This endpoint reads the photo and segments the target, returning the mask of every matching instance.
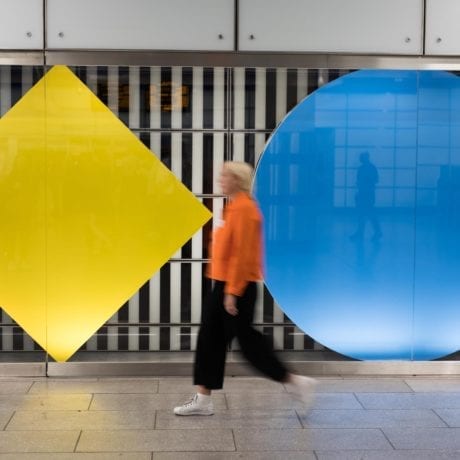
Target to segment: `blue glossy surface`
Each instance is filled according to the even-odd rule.
[[[453,74],[436,71],[375,71],[354,72],[338,79],[316,91],[294,108],[270,138],[256,171],[255,191],[265,218],[266,260],[266,284],[286,314],[306,333],[329,348],[358,359],[432,359],[454,352],[460,348],[460,136],[460,79]]]

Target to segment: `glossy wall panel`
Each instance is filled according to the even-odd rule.
[[[373,340],[364,359],[375,359],[374,349],[385,339],[383,326],[390,325],[399,339],[408,325],[414,328],[409,338],[420,348],[448,336],[447,320],[452,334],[458,329],[455,317],[450,310],[441,318],[439,312],[430,311],[432,328],[423,324],[423,308],[448,304],[433,289],[441,285],[447,298],[456,299],[454,284],[457,268],[453,243],[455,235],[457,209],[455,204],[457,139],[455,74],[446,74],[426,80],[423,73],[401,73],[390,79],[383,73],[369,85],[360,80],[356,71],[355,96],[344,97],[342,77],[352,71],[328,69],[290,69],[97,66],[71,68],[75,74],[147,148],[214,213],[217,223],[224,200],[218,195],[217,178],[222,162],[228,159],[244,160],[256,164],[272,131],[291,109],[307,95],[316,96],[312,124],[317,132],[308,142],[308,134],[298,135],[298,126],[291,126],[288,140],[280,143],[300,153],[299,145],[306,142],[315,153],[306,168],[298,164],[286,172],[270,175],[271,186],[283,197],[282,186],[298,196],[305,192],[312,202],[301,214],[291,208],[281,212],[284,223],[295,217],[287,234],[306,221],[299,239],[303,244],[313,237],[316,242],[305,257],[295,253],[302,267],[309,268],[308,279],[299,271],[295,271],[293,293],[311,285],[315,289],[305,295],[304,314],[312,314],[310,299],[320,299],[322,286],[329,288],[328,294],[349,301],[357,291],[361,298],[350,312],[330,312],[327,324],[335,323],[337,339],[342,339],[347,328],[354,334],[349,341],[349,347],[356,346],[361,334]],[[211,287],[203,275],[210,229],[214,224],[210,223],[177,251],[169,261],[120,307],[81,348],[88,351],[158,351],[193,350],[201,311],[201,301]],[[282,299],[261,287],[254,323],[281,350],[304,350],[323,349],[310,335],[332,348],[327,339],[303,326],[304,335],[294,324],[302,325],[295,315],[278,307]],[[375,188],[375,208],[382,237],[372,242],[374,226],[368,217],[362,243],[354,236],[359,228],[358,172],[361,165],[360,155],[366,151],[380,178]],[[4,116],[39,78],[42,69],[0,66],[0,116]],[[0,311],[0,349],[21,351],[39,348],[4,311]],[[380,326],[381,337],[353,324],[353,316],[363,312]],[[415,354],[411,351],[403,354],[403,359],[428,359],[430,354]],[[385,358],[396,358],[400,350],[393,344]],[[389,316],[383,308],[390,303],[399,309]],[[317,262],[322,268],[324,279],[313,273]],[[446,261],[453,267],[450,273],[439,271]],[[333,303],[316,302],[326,313]],[[442,209],[448,209],[448,217],[436,220]],[[440,236],[435,232],[450,226],[453,230]],[[280,213],[278,202],[269,217]],[[125,218],[122,225],[131,226],[131,218]],[[327,82],[336,82],[327,93]],[[282,231],[270,228],[267,235]],[[333,98],[339,99],[339,107],[333,105]],[[450,129],[442,124],[450,118]],[[387,84],[396,85],[388,91]]]
[[[46,333],[46,259],[45,255],[46,225],[45,211],[46,205],[46,183],[45,176],[47,157],[43,153],[45,149],[45,126],[42,121],[45,113],[45,88],[39,88],[29,99],[29,104],[24,102],[16,91],[16,104],[0,118],[0,212],[2,223],[0,230],[0,239],[2,243],[0,254],[0,304],[4,310],[21,324],[30,323],[29,333],[33,336],[45,337]],[[40,77],[39,69],[29,68],[25,70],[32,79]],[[4,332],[15,335],[14,328]],[[17,73],[10,75],[15,80]],[[25,310],[24,305],[33,307]]]
[[[423,0],[406,0],[402,2],[398,0],[346,0],[323,0],[319,2],[315,0],[239,0],[239,49],[246,51],[266,51],[350,53],[423,54]]]
[[[213,212],[218,223],[223,202],[216,183],[223,160],[233,158],[256,162],[263,148],[264,142],[276,123],[289,109],[319,85],[319,71],[300,69],[266,69],[178,67],[81,66],[70,69],[151,152]],[[136,292],[119,309],[82,347],[81,351],[164,351],[193,350],[201,314],[201,303],[210,286],[203,273],[212,223],[210,222],[174,254],[172,258]],[[264,287],[260,284],[260,294],[255,316],[255,324],[279,350],[323,350],[322,346],[300,332],[282,312]],[[0,70],[0,117],[5,115],[43,75],[43,69],[17,66],[2,66]],[[28,359],[30,354],[22,353],[40,348],[4,310],[0,310],[0,350],[4,352],[0,358],[8,359],[10,351],[16,352],[15,359]],[[338,72],[321,73],[321,81],[336,78]],[[125,218],[122,225],[132,226],[132,218]],[[78,280],[73,277],[68,286],[78,286]],[[61,255],[65,259],[72,252],[70,248]],[[76,146],[68,145],[69,157]],[[86,359],[92,359],[93,353],[84,353]],[[257,132],[252,129],[256,122]]]
[[[44,4],[43,0],[2,0],[0,3],[0,49],[5,50],[34,50],[43,49],[44,45],[44,12],[43,10]]]
[[[47,0],[47,47],[55,49],[105,49],[158,50],[209,50],[232,51],[234,44],[234,0],[170,0],[166,2],[162,0]]]
[[[421,73],[421,88],[418,107],[419,116],[417,141],[418,145],[417,168],[416,208],[417,218],[415,231],[416,253],[415,263],[414,322],[414,348],[419,351],[420,359],[431,356],[433,347],[438,355],[446,354],[446,350],[455,351],[459,345],[458,333],[460,325],[459,305],[460,297],[460,287],[458,281],[460,270],[460,121],[459,113],[460,105],[460,77],[446,73],[428,73]]]
[[[256,190],[265,216],[267,269],[266,282],[271,292],[284,310],[303,331],[330,348],[358,359],[432,359],[454,352],[459,346],[457,335],[460,317],[456,307],[460,299],[456,281],[459,267],[457,232],[459,215],[456,193],[460,183],[457,171],[459,145],[457,133],[460,80],[457,76],[446,72],[384,71],[356,71],[322,87],[297,106],[285,119],[270,138],[257,170]]]

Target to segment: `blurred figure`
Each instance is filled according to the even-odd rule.
[[[364,152],[360,154],[360,165],[357,171],[357,177],[356,182],[357,192],[355,198],[356,209],[357,213],[358,225],[357,229],[351,237],[352,240],[358,241],[364,238],[366,222],[369,220],[373,229],[372,241],[378,241],[382,236],[380,225],[375,208],[375,191],[379,178],[377,168],[371,163],[369,153]]]
[[[262,217],[258,207],[250,193],[252,178],[252,168],[248,163],[226,162],[221,172],[219,183],[223,193],[228,197],[229,202],[225,209],[223,224],[214,231],[211,249],[211,261],[206,275],[213,280],[213,290],[203,306],[200,332],[198,336],[194,370],[194,383],[197,387],[197,392],[190,401],[174,409],[175,415],[212,415],[214,411],[210,391],[223,388],[224,372],[227,346],[236,335],[243,354],[255,368],[271,379],[285,383],[289,391],[300,400],[309,403],[316,381],[312,378],[291,374],[277,358],[263,335],[252,327],[252,323],[257,294],[257,281],[262,280]]]

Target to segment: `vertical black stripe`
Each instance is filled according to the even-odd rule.
[[[184,67],[182,70],[182,87],[180,88],[182,101],[182,129],[191,129],[193,125],[193,119],[192,121],[193,111],[193,67]]]
[[[117,330],[117,350],[128,350],[128,339],[127,335],[128,329],[125,327],[119,327]],[[118,312],[118,322],[124,322],[129,323],[129,303],[130,302],[126,301]]]
[[[108,105],[108,68],[105,66],[97,66],[97,95],[100,100],[106,105]]]
[[[291,350],[294,349],[294,338],[293,334],[294,330],[294,327],[290,326],[286,327],[284,327],[283,342],[283,349],[287,350]]]
[[[193,145],[192,133],[182,133],[182,158],[181,179],[182,183],[190,190],[192,189],[192,179],[193,157],[192,145]],[[191,258],[192,254],[192,246],[191,239],[189,239],[182,248],[181,254],[183,258]]]
[[[265,125],[266,129],[274,129],[276,126],[276,69],[271,68],[266,70],[266,102]]]
[[[263,296],[263,322],[266,323],[272,323],[274,319],[274,302],[272,297],[267,288],[264,285]]]
[[[43,67],[39,66],[34,66],[32,70],[32,82],[34,86],[43,76],[44,72],[44,71]]]
[[[331,82],[340,77],[340,71],[337,69],[330,69],[328,72],[328,82]]]
[[[15,105],[22,96],[22,66],[11,66],[10,70],[11,88],[11,108]]]
[[[141,67],[139,71],[140,73],[140,84],[139,107],[140,111],[139,122],[139,127],[149,129],[150,127],[150,67]]]
[[[129,74],[129,67],[120,66],[118,69],[118,115],[119,119],[129,126],[129,118],[130,96],[129,87],[130,83]]]
[[[82,82],[86,84],[87,78],[87,68],[84,66],[78,66],[75,68],[75,72],[77,76]]]
[[[118,335],[117,340],[118,338],[118,350],[123,351],[127,351],[129,343],[128,336],[129,329],[127,328],[129,327],[118,327],[117,333]]]
[[[150,303],[149,299],[150,287],[149,280],[139,289],[139,323],[148,323],[150,320],[150,307],[149,303]]]
[[[213,111],[214,89],[214,72],[212,68],[204,68],[203,71],[203,129],[213,129]]]
[[[128,322],[129,316],[129,303],[127,300],[118,311],[118,315],[117,317],[119,322]]]
[[[214,154],[213,156],[214,140],[213,135],[205,133],[203,136],[203,176],[202,189],[204,194],[213,194],[213,168]],[[208,247],[212,230],[212,223],[210,219],[204,226],[202,232],[202,236],[203,258],[208,258]],[[203,204],[213,213],[213,200],[208,198],[203,199]]]
[[[140,327],[139,330],[139,350],[143,351],[147,351],[150,349],[149,342],[149,336],[150,328],[148,327]]]
[[[191,190],[192,188],[192,179],[193,157],[193,153],[192,148],[193,144],[192,133],[182,133],[182,161],[181,180],[184,185]]]
[[[188,263],[181,263],[181,279],[180,312],[180,321],[183,323],[191,323],[191,265]]]
[[[13,340],[13,351],[19,351],[24,350],[24,333],[21,327],[12,326]]]
[[[254,166],[255,164],[255,134],[253,133],[246,133],[244,137],[244,161]]]
[[[183,350],[191,350],[191,327],[181,327],[180,330],[181,334],[180,339],[180,349]]]
[[[224,127],[225,129],[234,127],[234,102],[233,77],[233,69],[227,68],[224,72]]]
[[[169,323],[171,315],[170,314],[170,287],[171,283],[170,278],[170,266],[167,262],[160,270],[160,323]]]
[[[161,103],[161,128],[165,128],[167,129],[171,128],[171,122],[172,88],[172,71],[170,67],[161,67],[161,91],[160,95]]]
[[[245,101],[244,112],[245,120],[244,125],[246,129],[255,129],[255,86],[256,74],[255,69],[251,68],[247,68],[245,71],[245,85],[244,89]]]
[[[307,335],[304,335],[304,349],[307,350],[313,350],[314,348],[314,343],[315,343],[313,339]]]
[[[160,327],[160,351],[170,350],[170,327]]]
[[[292,108],[296,106],[297,102],[297,69],[287,69],[287,92],[286,111],[289,112]]]
[[[143,131],[139,133],[139,139],[149,150],[150,148],[151,139],[150,136],[150,132],[148,131]]]
[[[108,335],[107,337],[108,332],[108,328],[106,326],[102,326],[97,332],[97,350],[100,351],[106,351],[108,348]]]
[[[161,133],[161,147],[160,158],[164,165],[170,169],[171,169],[172,154],[171,149],[171,134],[169,133]]]
[[[308,72],[308,89],[307,93],[310,94],[318,88],[319,71],[316,69],[309,69]]]

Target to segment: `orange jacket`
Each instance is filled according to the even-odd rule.
[[[212,279],[226,282],[225,293],[241,296],[244,292],[248,282],[262,280],[262,216],[255,201],[247,193],[239,192],[225,208],[223,225],[217,228],[213,233],[211,244],[211,261],[207,269],[207,276]]]

